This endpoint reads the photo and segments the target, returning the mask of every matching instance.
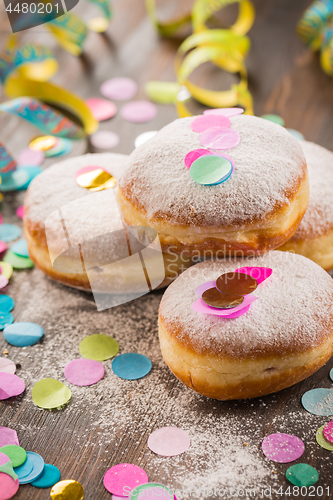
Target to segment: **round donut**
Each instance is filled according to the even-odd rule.
[[[164,293],[159,310],[159,330],[160,346],[164,360],[176,377],[187,386],[201,394],[216,399],[222,400],[251,398],[276,392],[295,384],[309,376],[322,367],[333,354],[333,280],[323,269],[310,260],[300,255],[277,251],[272,251],[260,257],[202,262],[188,269],[173,282]],[[269,267],[273,271],[270,277],[258,285],[251,295],[257,297],[245,314],[233,319],[229,319],[193,310],[193,304],[199,299],[196,290],[198,286],[209,281],[214,281],[222,274],[235,271],[245,266]]]
[[[312,260],[328,271],[333,269],[333,156],[332,152],[316,144],[305,141],[299,141],[304,152],[308,168],[309,177],[310,193],[308,206],[305,214],[299,226],[293,236],[279,250],[294,252],[303,255]]]
[[[33,180],[28,189],[24,209],[24,228],[30,256],[38,268],[54,280],[78,289],[102,293],[118,294],[140,291],[141,285],[143,292],[166,285],[176,277],[185,264],[176,256],[164,256],[165,278],[157,283],[160,276],[160,254],[152,252],[144,257],[150,283],[142,279],[142,263],[137,258],[130,261],[123,258],[128,253],[129,233],[125,233],[118,206],[111,203],[114,190],[110,189],[94,193],[78,185],[75,178],[76,172],[83,167],[94,166],[103,168],[119,179],[127,155],[104,153],[106,154],[88,154],[54,164]],[[142,249],[137,240],[131,248],[133,252]],[[73,245],[73,251],[66,250],[66,239]],[[61,260],[51,261],[50,252],[56,256],[61,256]],[[80,250],[78,245],[88,240],[91,242]],[[52,242],[52,249],[48,245],[48,234]],[[117,266],[112,266],[112,262],[117,262]],[[65,220],[66,230],[62,229]],[[112,231],[112,237],[107,236]]]
[[[190,151],[204,148],[200,142],[200,134],[191,129],[192,122],[196,117],[178,119],[166,126],[151,139],[133,151],[126,162],[124,173],[119,184],[118,201],[126,224],[153,227],[159,234],[163,252],[172,251],[183,256],[205,258],[214,256],[235,255],[239,256],[260,254],[276,248],[289,239],[296,230],[305,212],[308,201],[308,184],[306,162],[300,144],[284,128],[267,120],[252,116],[241,115],[230,118],[231,128],[239,134],[240,142],[234,148],[213,153],[229,155],[234,163],[234,172],[224,183],[209,186],[199,184],[193,181],[183,160]]]

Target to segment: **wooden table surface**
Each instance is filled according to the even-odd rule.
[[[184,488],[188,496],[177,493],[178,498],[223,498],[223,492],[209,492],[207,488],[225,488],[224,498],[243,498],[246,489],[255,488],[256,498],[331,498],[333,489],[331,454],[316,444],[315,431],[330,419],[309,414],[301,407],[300,398],[308,389],[333,386],[328,376],[333,360],[307,380],[277,394],[254,400],[230,402],[219,402],[199,396],[176,380],[162,361],[158,343],[156,323],[159,303],[163,292],[157,291],[124,305],[97,313],[91,294],[75,291],[52,282],[38,270],[15,272],[5,292],[15,298],[14,320],[36,322],[44,328],[45,336],[40,344],[24,348],[9,346],[1,334],[0,350],[9,349],[8,357],[18,364],[17,374],[27,383],[23,396],[1,402],[1,425],[15,428],[23,448],[40,453],[47,463],[56,464],[64,479],[75,479],[84,486],[86,500],[100,500],[112,498],[103,486],[103,476],[108,468],[120,462],[134,463],[145,469],[151,481],[163,483],[172,488]],[[332,149],[333,125],[333,81],[320,70],[318,54],[311,54],[295,35],[296,23],[309,2],[305,0],[255,0],[256,20],[250,32],[252,47],[246,62],[256,115],[275,112],[285,119],[287,127],[301,131],[307,139]],[[51,46],[61,65],[54,81],[76,92],[82,97],[99,96],[99,86],[105,79],[115,76],[130,76],[139,83],[138,98],[145,98],[144,85],[148,80],[174,81],[173,62],[178,42],[159,38],[147,17],[143,0],[114,0],[114,18],[106,35],[89,34],[83,58],[75,58],[62,51],[43,27],[32,29],[22,35],[22,40],[36,40]],[[108,333],[119,341],[121,352],[137,351],[149,356],[153,364],[152,372],[144,379],[132,382],[120,380],[112,373],[110,361],[105,362],[106,375],[100,383],[86,388],[72,386],[64,379],[63,368],[68,361],[79,357],[78,346],[83,337],[93,333]],[[266,460],[259,449],[263,436],[274,432],[294,433],[305,441],[305,454],[297,462],[309,463],[318,469],[321,477],[316,485],[324,488],[297,495],[283,476],[288,466]],[[152,431],[164,425],[179,426],[188,431],[192,439],[190,451],[174,459],[158,457],[147,448],[147,438]],[[150,130],[158,130],[176,117],[175,107],[160,105],[156,119],[141,126],[127,123],[118,116],[100,125],[101,129],[112,130],[120,134],[121,142],[114,152],[131,153],[137,134]],[[72,400],[64,409],[56,411],[39,410],[32,402],[31,390],[35,381],[51,376],[71,386]],[[30,125],[8,115],[0,116],[0,138],[16,157],[38,131]],[[194,74],[195,81],[212,89],[226,89],[236,78],[206,64]],[[18,223],[14,210],[22,203],[24,193],[6,195],[2,208],[5,221]],[[27,500],[48,499],[50,490],[40,490],[29,485],[21,487],[15,498]],[[3,7],[0,13],[0,35],[2,48],[9,30]],[[94,10],[93,6],[82,0],[74,10],[87,19]],[[75,145],[73,155],[84,153],[89,146],[82,142]],[[178,8],[183,10],[189,2],[183,1]],[[202,110],[195,103],[193,109]],[[55,160],[47,160],[46,167]]]

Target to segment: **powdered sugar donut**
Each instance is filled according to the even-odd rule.
[[[172,283],[164,293],[159,310],[159,336],[163,358],[172,371],[184,384],[203,395],[220,400],[251,398],[275,392],[297,383],[318,370],[333,354],[333,280],[324,270],[310,260],[302,256],[285,252],[271,251],[260,257],[217,261],[206,261],[189,268]],[[235,271],[245,266],[258,266],[272,268],[272,274],[251,293],[253,301],[244,314],[233,319],[229,319],[208,313],[197,312],[195,304],[200,301],[198,287],[204,283],[214,281],[222,274]],[[215,308],[207,307],[216,312]]]
[[[201,144],[202,136],[201,127],[192,130],[191,125],[198,117],[178,119],[166,126],[151,139],[136,149],[127,160],[118,193],[119,202],[126,223],[133,225],[147,225],[156,229],[160,236],[163,251],[171,250],[178,254],[202,257],[240,254],[247,255],[259,254],[279,246],[290,238],[301,221],[308,202],[308,184],[305,157],[298,142],[281,126],[257,117],[241,115],[230,118],[230,128],[221,127],[221,133],[227,144],[237,144],[230,149],[219,151]],[[202,185],[194,182],[184,160],[188,154],[204,147],[215,154],[227,155],[235,165],[231,175],[225,174],[225,182],[215,185]],[[216,126],[210,139],[215,147],[220,147],[220,142],[216,140]],[[237,136],[229,135],[230,130]],[[209,142],[205,135],[205,144]],[[202,161],[205,156],[196,161]]]
[[[36,177],[30,185],[26,197],[24,211],[24,226],[30,257],[39,268],[52,279],[76,288],[102,293],[121,294],[142,291],[166,285],[179,274],[181,262],[173,257],[170,262],[164,261],[160,251],[152,249],[142,252],[150,283],[148,283],[138,253],[132,259],[128,256],[143,249],[147,244],[141,245],[128,227],[124,232],[124,225],[112,189],[93,193],[77,184],[75,174],[84,167],[92,166],[101,167],[116,177],[120,178],[126,155],[107,153],[104,154],[89,154],[69,159],[53,165]]]
[[[299,141],[304,152],[307,163],[309,176],[310,194],[308,206],[305,214],[297,230],[290,240],[289,239],[279,250],[291,251],[305,256],[312,260],[327,270],[333,269],[333,153],[318,145],[307,141]]]

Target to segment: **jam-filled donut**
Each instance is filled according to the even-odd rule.
[[[279,250],[295,252],[309,258],[328,271],[333,269],[333,153],[318,145],[307,141],[299,141],[304,152],[308,168],[310,193],[308,206],[305,214],[299,226],[291,239],[286,242]]]
[[[153,227],[159,234],[163,251],[171,251],[183,256],[201,257],[260,254],[280,246],[291,237],[296,230],[304,214],[308,201],[308,184],[306,162],[300,144],[284,128],[269,121],[257,117],[241,115],[229,118],[221,116],[211,122],[205,121],[208,115],[178,119],[166,126],[151,139],[133,151],[126,162],[124,173],[119,184],[118,199],[126,224]],[[208,174],[215,168],[214,161],[225,162],[220,165],[221,178],[216,181],[208,175],[208,182],[200,177],[201,173]],[[232,166],[231,171],[223,170],[229,161]]]
[[[159,337],[163,358],[174,374],[187,386],[203,395],[221,400],[250,398],[273,393],[297,383],[317,371],[333,354],[333,280],[321,267],[303,256],[286,252],[273,251],[261,256],[252,258],[206,261],[189,268],[174,281],[164,293],[159,310]],[[249,275],[239,288],[239,276]]]
[[[129,243],[133,254],[144,248],[124,226],[112,189],[94,192],[79,186],[76,180],[77,172],[86,167],[102,168],[118,179],[121,174],[126,155],[105,153],[107,154],[89,154],[63,161],[53,165],[33,180],[29,187],[25,201],[24,214],[24,226],[30,257],[39,268],[52,279],[75,288],[102,293],[116,294],[137,292],[143,285],[143,292],[153,288],[164,286],[177,276],[182,264],[178,258],[172,257],[170,262],[163,257],[165,270],[161,270],[161,252],[147,251],[142,253],[146,271],[137,253],[133,259],[125,258],[129,254]],[[150,284],[146,281],[147,273]]]

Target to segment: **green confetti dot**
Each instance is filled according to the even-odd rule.
[[[284,127],[285,123],[284,119],[281,117],[275,114],[265,114],[260,117],[262,118],[275,123]]]
[[[107,335],[101,334],[94,334],[87,337],[82,340],[79,346],[79,351],[82,356],[88,359],[96,360],[97,361],[101,361],[109,359],[117,354],[119,350],[119,345],[117,341],[111,337]]]
[[[17,255],[13,252],[10,250],[8,250],[4,258],[4,262],[11,264],[11,266],[15,269],[23,269],[32,268],[34,265],[33,261],[28,257],[22,257]]]
[[[232,165],[230,161],[220,156],[214,155],[205,155],[200,157],[192,163],[190,169],[190,173],[191,177],[196,183],[204,185],[213,185],[225,181],[229,177],[232,172]]]
[[[15,482],[18,478],[18,476],[13,469],[13,466],[11,461],[9,461],[4,464],[0,466],[0,472],[3,473],[7,474],[13,478]]]
[[[317,470],[313,467],[308,464],[302,463],[298,463],[288,468],[286,472],[286,477],[293,485],[298,486],[306,486],[306,487],[314,485],[319,479],[319,474]]]
[[[328,441],[325,437],[323,433],[323,428],[324,430],[325,425],[323,425],[317,430],[316,437],[317,443],[326,450],[333,451],[333,444]]]
[[[39,381],[35,384],[32,390],[32,398],[35,404],[39,407],[46,409],[53,409],[58,408],[66,404],[71,398],[71,392],[69,388],[57,380],[51,378],[47,378]]]
[[[12,463],[12,467],[17,467],[21,465],[26,461],[27,455],[25,450],[21,447],[17,445],[7,445],[0,448],[0,452],[3,453],[8,456]]]

